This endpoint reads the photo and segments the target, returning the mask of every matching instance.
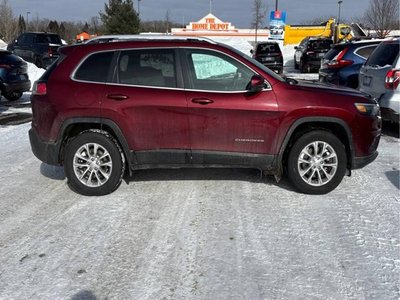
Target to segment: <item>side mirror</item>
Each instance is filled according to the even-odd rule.
[[[248,90],[248,91],[252,93],[256,93],[261,91],[263,90],[265,86],[264,81],[265,83],[265,79],[262,77],[258,75],[253,75],[249,83]]]
[[[251,48],[250,53],[253,54],[254,52],[253,48],[252,50]]]
[[[298,46],[295,46],[294,49],[297,50],[298,48]]]

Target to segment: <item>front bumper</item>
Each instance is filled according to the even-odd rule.
[[[59,143],[55,142],[46,142],[42,141],[34,130],[35,129],[29,129],[29,137],[32,151],[35,156],[40,160],[50,165],[61,165],[59,158],[59,153],[60,147]]]

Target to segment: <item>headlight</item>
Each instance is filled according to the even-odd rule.
[[[356,103],[354,104],[356,108],[361,114],[371,116],[376,116],[380,115],[380,109],[378,104],[364,103]]]

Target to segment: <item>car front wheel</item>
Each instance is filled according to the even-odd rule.
[[[320,130],[316,130],[307,133],[298,138],[291,149],[289,153],[287,169],[289,178],[293,184],[300,192],[308,194],[327,194],[338,186],[346,172],[347,160],[346,152],[344,144],[333,134],[329,132]]]
[[[116,140],[106,132],[98,130],[92,130],[83,132],[69,142],[66,147],[65,152],[64,169],[68,179],[68,183],[73,190],[83,195],[92,196],[99,196],[108,194],[114,191],[121,183],[125,168],[125,161],[123,153]]]

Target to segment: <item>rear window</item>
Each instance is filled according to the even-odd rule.
[[[343,50],[343,48],[333,48],[331,49],[325,54],[324,59],[331,60],[332,60],[338,55],[341,50]]]
[[[100,53],[96,53],[91,55],[81,64],[76,72],[75,71],[74,79],[86,81],[99,82],[107,82],[110,66],[114,53],[115,52],[102,52]]]
[[[309,41],[308,49],[313,50],[328,50],[330,49],[333,42],[332,40],[313,40]]]
[[[271,44],[259,44],[257,47],[257,53],[262,54],[275,53],[279,53],[280,51],[279,45],[275,43]]]
[[[38,34],[35,39],[36,43],[44,43],[57,44],[61,44],[61,40],[59,36],[55,34]]]
[[[392,65],[394,64],[396,59],[399,54],[399,42],[395,43],[387,43],[384,42],[380,44],[370,56],[366,63],[366,65],[371,65],[378,66],[382,67],[388,65]]]

